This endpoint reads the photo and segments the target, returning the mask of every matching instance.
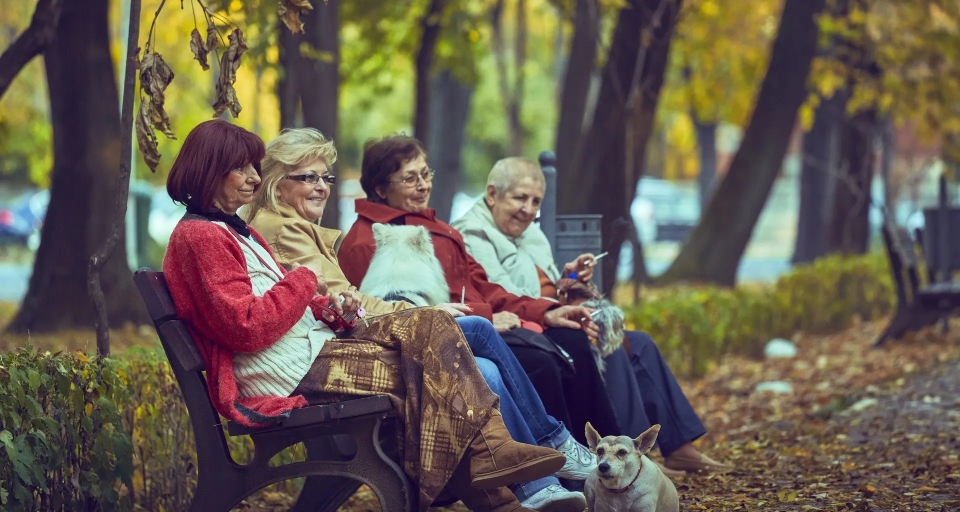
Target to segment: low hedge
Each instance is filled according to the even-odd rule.
[[[132,463],[132,446],[118,409],[128,406],[130,395],[127,384],[117,362],[108,360],[92,362],[82,355],[38,353],[34,350],[19,350],[0,356],[0,500],[0,509],[7,511],[41,511],[128,510],[131,501],[121,493],[121,487],[131,485]]]
[[[161,349],[130,349],[119,360],[91,358],[79,353],[43,353],[27,348],[0,355],[0,509],[5,512],[50,511],[170,511],[187,510],[196,485],[197,471],[194,438],[186,408],[173,373]],[[251,438],[246,436],[226,438],[234,459],[241,464],[250,459],[254,451]],[[305,458],[299,444],[276,455],[274,463],[282,464]],[[272,489],[294,494],[300,482],[290,481],[274,485]]]
[[[3,511],[186,510],[196,484],[196,458],[193,435],[184,402],[162,350],[129,349],[120,360],[90,360],[82,354],[42,353],[26,348],[0,356],[0,506]],[[879,254],[852,258],[829,257],[795,269],[773,285],[725,289],[710,287],[677,287],[650,291],[647,301],[626,308],[629,328],[650,332],[677,373],[703,375],[709,363],[729,353],[758,353],[771,337],[788,337],[796,332],[830,332],[848,327],[854,318],[873,319],[890,312],[894,295],[887,263]],[[253,452],[249,437],[227,438],[234,458],[242,464]],[[275,462],[284,463],[304,458],[298,445],[279,454]],[[295,493],[298,482],[286,482],[274,490]]]
[[[864,256],[848,257],[832,256],[816,260],[811,264],[797,266],[772,285],[736,287],[732,289],[715,287],[675,287],[650,291],[648,300],[625,308],[628,329],[647,331],[656,341],[675,372],[694,377],[704,375],[710,363],[729,353],[758,355],[769,340],[777,337],[788,338],[797,332],[814,333],[834,332],[849,327],[855,318],[870,320],[889,314],[894,304],[895,292],[888,261],[881,253],[872,253]]]

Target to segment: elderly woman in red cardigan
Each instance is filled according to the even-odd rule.
[[[361,184],[368,198],[356,202],[357,220],[346,235],[338,253],[342,270],[352,284],[359,286],[366,274],[376,248],[371,226],[376,223],[424,226],[430,232],[435,254],[445,274],[452,301],[464,300],[474,313],[492,321],[529,377],[549,415],[563,422],[579,442],[585,443],[585,425],[589,421],[601,432],[619,432],[619,427],[584,329],[595,335],[596,326],[589,319],[589,311],[579,306],[561,306],[555,302],[514,295],[488,279],[482,267],[467,253],[463,238],[455,229],[437,218],[434,210],[428,207],[434,172],[428,167],[426,151],[418,139],[404,136],[391,136],[369,142],[364,150],[361,172]]]
[[[418,489],[419,511],[425,511],[445,486],[471,509],[498,512],[525,510],[505,486],[552,474],[562,467],[566,459],[556,450],[517,443],[509,437],[498,410],[498,398],[484,382],[460,330],[450,314],[435,308],[420,308],[378,317],[355,328],[344,320],[358,314],[357,303],[327,296],[321,268],[302,265],[287,272],[277,264],[263,239],[236,215],[237,209],[251,201],[259,185],[264,145],[258,136],[222,120],[202,122],[186,138],[168,176],[167,189],[173,200],[187,205],[187,213],[171,235],[163,268],[178,315],[186,322],[206,362],[212,400],[222,415],[246,425],[265,425],[306,404],[338,401],[350,396],[388,394],[403,424],[402,465]]]

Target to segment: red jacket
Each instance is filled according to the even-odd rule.
[[[302,316],[305,308],[312,307],[315,316],[319,314],[318,306],[326,306],[328,298],[316,294],[317,281],[314,273],[304,267],[285,273],[284,278],[260,298],[253,293],[244,257],[238,241],[222,227],[201,218],[188,216],[178,223],[171,236],[163,264],[163,271],[179,318],[184,321],[197,344],[205,363],[210,396],[214,406],[222,416],[247,426],[260,426],[272,423],[288,415],[292,409],[308,405],[303,396],[283,397],[266,396],[240,399],[232,368],[233,352],[252,352],[265,349],[280,339]],[[268,247],[260,235],[251,229],[252,235],[261,246]]]
[[[521,319],[541,324],[547,310],[557,307],[557,303],[547,300],[513,295],[497,284],[489,282],[484,269],[467,252],[462,236],[451,226],[437,219],[434,209],[429,209],[422,213],[409,213],[359,198],[356,202],[357,220],[346,235],[338,253],[338,260],[345,275],[354,286],[359,286],[367,271],[376,248],[372,230],[373,223],[417,225],[424,226],[431,233],[435,255],[439,260],[450,289],[450,301],[459,303],[461,290],[465,288],[465,303],[473,309],[474,314],[491,320],[494,312],[508,311],[517,314]]]

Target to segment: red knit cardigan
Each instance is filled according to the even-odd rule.
[[[207,381],[212,402],[220,415],[247,426],[268,425],[288,416],[292,409],[308,405],[303,396],[280,397],[265,396],[240,399],[232,365],[234,352],[255,352],[267,348],[276,342],[299,321],[308,306],[318,318],[319,307],[327,305],[329,298],[316,294],[317,278],[309,268],[301,267],[289,272],[263,296],[257,297],[253,292],[244,256],[238,240],[224,228],[201,217],[188,215],[178,223],[171,236],[163,263],[164,274],[179,318],[184,321],[195,340],[206,365]],[[263,248],[268,247],[260,235],[251,229],[252,236]]]

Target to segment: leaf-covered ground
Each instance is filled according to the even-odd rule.
[[[960,331],[957,324],[946,337],[934,329],[875,350],[869,346],[885,322],[862,324],[836,335],[795,337],[799,356],[789,360],[759,361],[742,358],[727,358],[703,379],[682,384],[710,432],[697,444],[716,458],[736,464],[736,470],[723,475],[689,475],[676,481],[684,510],[960,511]],[[380,510],[374,497],[364,488],[340,509],[353,512]],[[757,383],[782,379],[792,385],[795,392],[787,396],[752,392]],[[460,505],[441,510],[466,510]]]

